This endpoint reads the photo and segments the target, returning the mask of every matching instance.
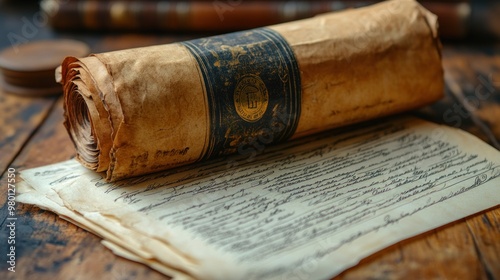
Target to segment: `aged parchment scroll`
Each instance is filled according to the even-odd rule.
[[[436,17],[413,0],[383,2],[369,7],[322,15],[309,19],[231,34],[172,44],[97,54],[84,58],[67,58],[63,63],[58,78],[64,87],[66,125],[77,151],[77,160],[90,169],[107,173],[106,179],[110,181],[171,168],[232,153],[249,154],[258,152],[263,146],[337,127],[404,111],[428,104],[440,98],[443,92],[443,79]]]

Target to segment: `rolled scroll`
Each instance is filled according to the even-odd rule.
[[[430,103],[440,98],[443,92],[443,74],[437,30],[437,18],[413,0],[398,0],[380,3],[369,7],[322,15],[309,19],[241,32],[178,43],[97,54],[84,58],[68,57],[63,61],[59,78],[64,87],[65,125],[76,147],[78,160],[85,166],[99,172],[105,172],[108,181],[149,173],[233,153],[252,154],[270,144],[336,127],[413,109]]]

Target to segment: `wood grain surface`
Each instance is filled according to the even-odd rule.
[[[0,169],[2,173],[0,197],[0,279],[168,279],[167,277],[143,265],[116,256],[103,246],[98,237],[65,221],[50,212],[29,205],[17,204],[16,253],[16,273],[7,272],[6,256],[7,238],[6,180],[7,168],[15,168],[16,172],[28,168],[54,163],[71,158],[76,153],[62,124],[62,103],[60,97],[37,98],[26,98],[0,92]],[[347,270],[333,279],[500,279],[500,207],[496,207],[434,230],[400,242],[361,261],[359,265]],[[493,44],[445,44],[443,58],[447,79],[447,93],[444,99],[413,114],[440,123],[461,128],[474,134],[498,149],[500,138],[500,46]],[[113,37],[102,34],[98,36],[83,37],[92,47],[94,51],[100,51],[182,40],[186,36],[128,35]],[[299,274],[306,280],[307,274]]]

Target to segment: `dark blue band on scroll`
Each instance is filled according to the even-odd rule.
[[[279,142],[290,138],[295,132],[300,114],[301,95],[300,72],[292,49],[280,34],[270,29],[262,28],[189,41],[183,43],[196,59],[199,65],[204,81],[207,95],[210,118],[210,132],[208,146],[203,157],[205,159],[237,152],[241,153],[253,146],[257,149],[265,145]]]

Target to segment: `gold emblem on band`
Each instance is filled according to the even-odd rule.
[[[234,92],[234,105],[239,116],[244,120],[248,122],[255,122],[262,118],[268,108],[269,98],[268,91],[264,83],[260,77],[256,75],[245,75],[239,81]]]

